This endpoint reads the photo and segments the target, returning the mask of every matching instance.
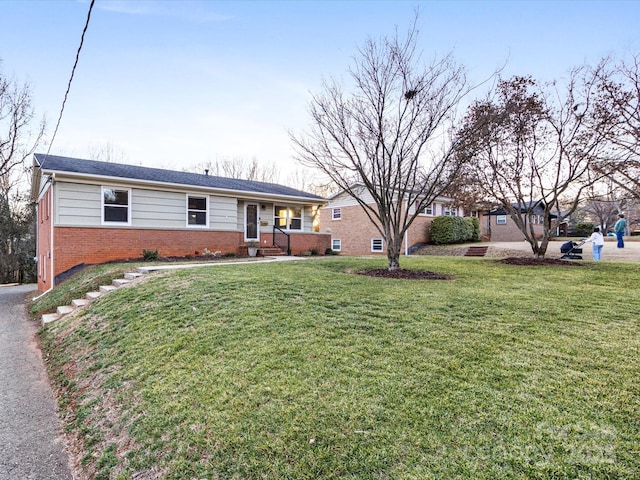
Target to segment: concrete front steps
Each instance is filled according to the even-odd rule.
[[[262,245],[257,247],[257,256],[264,256],[262,257],[271,256],[286,256],[287,252],[280,247],[275,245],[268,245],[262,246]],[[239,254],[242,256],[248,256],[248,245],[241,245],[239,249]]]
[[[287,253],[277,246],[271,246],[269,247],[260,247],[258,250],[258,255],[265,256],[285,256],[288,254]]]
[[[55,313],[51,313],[42,315],[41,320],[42,325],[44,325],[55,321],[79,309],[87,306],[94,300],[107,293],[123,286],[129,283],[133,280],[143,275],[143,273],[135,272],[126,273],[122,279],[114,279],[111,285],[103,285],[96,291],[87,292],[84,298],[72,300],[71,305],[59,306]]]
[[[483,257],[487,254],[488,246],[470,246],[464,256],[471,257]]]

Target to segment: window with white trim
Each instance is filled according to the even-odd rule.
[[[302,222],[303,208],[299,206],[280,206],[276,205],[274,209],[274,225],[286,230],[302,230]]]
[[[372,239],[371,240],[371,251],[374,252],[383,252],[383,239],[381,238],[374,238]]]
[[[335,251],[341,251],[341,239],[332,239],[332,250]]]
[[[434,215],[435,208],[435,204],[432,203],[424,207],[423,211],[422,212],[423,215],[432,216]]]
[[[507,216],[505,215],[497,215],[496,218],[496,224],[499,225],[506,225],[507,221]]]
[[[341,208],[337,207],[332,209],[332,220],[341,220]]]
[[[102,219],[103,223],[111,223],[130,224],[130,213],[131,191],[130,189],[126,189],[111,187],[102,187]]]
[[[446,216],[457,216],[458,212],[457,213],[457,208],[455,208],[449,205],[443,205],[443,215]]]
[[[187,195],[187,225],[190,227],[208,227],[208,196],[197,196]]]

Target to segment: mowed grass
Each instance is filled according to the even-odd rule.
[[[50,364],[63,392],[61,405],[67,413],[68,429],[84,441],[83,467],[96,478],[239,479],[625,479],[640,478],[640,282],[636,263],[583,262],[582,267],[522,267],[501,265],[492,260],[445,257],[402,258],[402,266],[455,275],[455,280],[425,281],[391,280],[356,275],[350,272],[385,265],[382,259],[326,258],[298,262],[206,267],[156,275],[136,287],[123,288],[100,299],[86,313],[48,326],[42,333]]]

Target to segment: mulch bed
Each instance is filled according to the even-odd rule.
[[[509,257],[495,261],[496,263],[521,266],[559,266],[566,267],[583,266],[583,264],[578,261],[566,260],[547,258],[543,258],[539,259],[534,257]]]
[[[185,263],[199,263],[203,262],[226,261],[237,259],[253,258],[253,257],[234,255],[217,256],[211,255],[206,256],[200,255],[198,256],[160,256],[154,259],[146,260],[144,258],[140,257],[112,260],[104,263],[108,264],[117,263],[129,263],[152,262],[174,263],[178,262]]]
[[[436,273],[428,271],[414,270],[402,269],[398,269],[391,271],[387,269],[381,268],[379,269],[369,269],[356,272],[357,274],[362,275],[376,277],[380,277],[396,279],[421,280],[450,280],[454,278],[453,276]]]
[[[360,275],[395,279],[420,280],[451,280],[456,278],[452,276],[428,271],[401,269],[390,271],[384,268],[370,269],[355,272]],[[585,265],[577,261],[565,260],[549,258],[537,258],[529,256],[525,257],[509,257],[495,260],[496,263],[511,265],[536,267],[543,266],[566,267],[577,267]]]

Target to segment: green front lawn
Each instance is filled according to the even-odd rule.
[[[84,441],[83,466],[97,478],[132,478],[143,473],[173,479],[457,479],[627,479],[640,477],[640,283],[636,263],[582,262],[581,267],[521,267],[500,265],[486,258],[402,257],[402,268],[418,268],[454,275],[454,281],[415,281],[362,277],[348,272],[385,265],[383,259],[326,258],[290,263],[219,266],[156,274],[140,286],[122,288],[100,299],[85,314],[49,325],[41,332],[52,373],[61,389],[61,403],[69,430]]]

